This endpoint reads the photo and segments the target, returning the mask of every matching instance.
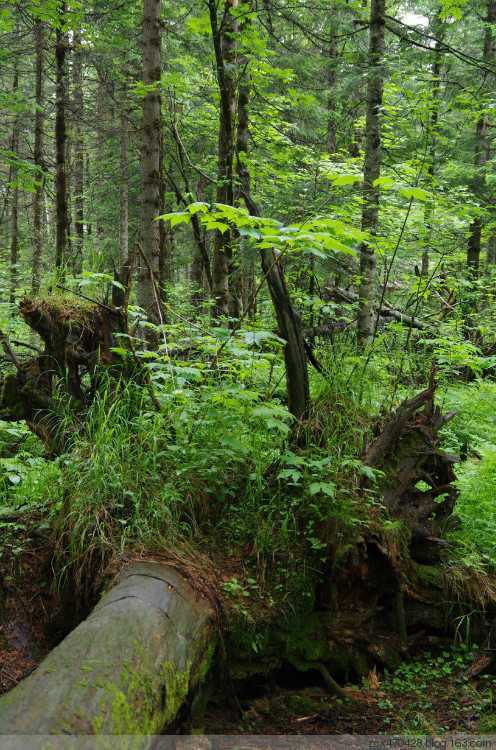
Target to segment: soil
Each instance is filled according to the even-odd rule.
[[[57,629],[52,627],[53,617],[58,609],[58,602],[49,584],[48,565],[50,555],[46,545],[37,546],[31,545],[18,557],[0,559],[0,694],[9,691],[22,679],[35,669],[44,657],[60,639]]]
[[[207,734],[296,735],[333,735],[424,734],[428,735],[448,733],[481,734],[496,732],[496,676],[487,671],[493,668],[492,657],[486,658],[486,653],[475,651],[461,657],[450,649],[444,652],[446,656],[433,657],[429,652],[412,662],[408,662],[395,673],[380,675],[374,669],[361,685],[344,687],[351,700],[344,701],[329,694],[324,685],[318,683],[295,688],[276,683],[265,685],[265,691],[250,697],[239,695],[240,713],[226,709],[223,699],[214,700],[208,707],[203,731]],[[486,667],[483,674],[471,675],[482,662]]]

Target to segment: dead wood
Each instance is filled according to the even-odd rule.
[[[416,317],[403,312],[394,308],[384,301],[380,308],[379,315],[384,318],[389,318],[400,322],[409,327],[420,330],[430,330],[431,327],[428,324]],[[359,295],[352,291],[343,289],[335,286],[330,286],[325,289],[325,299],[337,299],[349,303],[358,303],[359,299]],[[377,314],[377,308],[374,313]]]
[[[442,549],[446,544],[442,537],[444,523],[452,513],[456,499],[454,464],[458,461],[458,457],[443,451],[440,446],[440,429],[455,415],[451,413],[444,415],[435,404],[435,386],[433,382],[428,388],[412,398],[405,400],[385,423],[365,454],[364,460],[366,464],[383,472],[380,482],[384,502],[392,517],[402,520],[411,532],[410,552],[414,560],[430,565],[436,562]]]

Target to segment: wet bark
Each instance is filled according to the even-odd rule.
[[[380,109],[382,104],[384,81],[383,62],[385,38],[385,0],[372,0],[370,18],[370,28],[368,62],[367,106],[366,121],[366,143],[364,165],[363,205],[362,214],[362,229],[370,234],[370,241],[362,244],[360,250],[360,277],[359,298],[358,341],[363,346],[372,340],[374,329],[374,318],[373,311],[375,291],[376,266],[374,240],[378,228],[379,212],[379,188],[373,184],[380,177],[381,163],[381,120]]]

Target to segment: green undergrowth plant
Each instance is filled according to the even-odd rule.
[[[324,363],[324,375],[314,375],[311,413],[304,439],[295,439],[280,380],[283,376],[280,339],[269,330],[251,326],[233,332],[226,328],[197,332],[177,323],[159,329],[164,341],[156,352],[136,350],[148,375],[148,386],[142,382],[106,379],[81,421],[82,429],[72,434],[67,452],[62,459],[62,488],[57,504],[57,558],[60,573],[77,571],[81,581],[113,554],[129,548],[164,549],[184,542],[219,549],[232,558],[242,555],[247,577],[254,576],[267,594],[265,602],[288,606],[298,591],[303,602],[312,597],[309,579],[319,574],[331,543],[347,549],[367,521],[370,506],[379,502],[374,489],[374,472],[362,464],[363,432],[371,426],[381,395],[371,367],[370,381],[364,383],[359,361],[352,358],[345,364],[337,354]],[[370,480],[368,492],[356,493],[364,475]],[[187,346],[189,355],[186,362],[172,353]],[[115,349],[123,357],[129,356],[124,346]]]
[[[450,533],[454,543],[454,554],[458,560],[480,572],[496,569],[496,383],[481,380],[471,383],[448,388],[443,401],[445,409],[453,410],[457,414],[446,428],[444,438],[447,447],[461,454],[462,461],[457,468],[459,496],[455,511],[460,520],[459,528]]]
[[[61,559],[79,567],[96,553],[100,559],[102,550],[109,554],[130,545],[145,545],[149,548],[173,546],[180,538],[199,541],[209,534],[234,498],[242,498],[249,483],[255,487],[289,432],[289,414],[279,403],[261,405],[259,394],[242,385],[201,375],[200,382],[192,384],[173,376],[154,380],[154,391],[160,406],[153,402],[147,389],[134,382],[108,382],[99,392],[88,410],[81,433],[74,436],[72,450],[66,458],[64,473],[65,499],[60,505],[59,533]]]

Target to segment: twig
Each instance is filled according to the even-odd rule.
[[[100,307],[114,314],[116,311],[115,309],[103,303],[93,299],[79,292],[66,287],[59,283],[57,287],[64,291],[66,291],[74,295]]]
[[[9,339],[7,335],[0,329],[0,342],[4,351],[8,358],[14,365],[18,371],[21,367],[21,363],[17,356],[12,347]]]

